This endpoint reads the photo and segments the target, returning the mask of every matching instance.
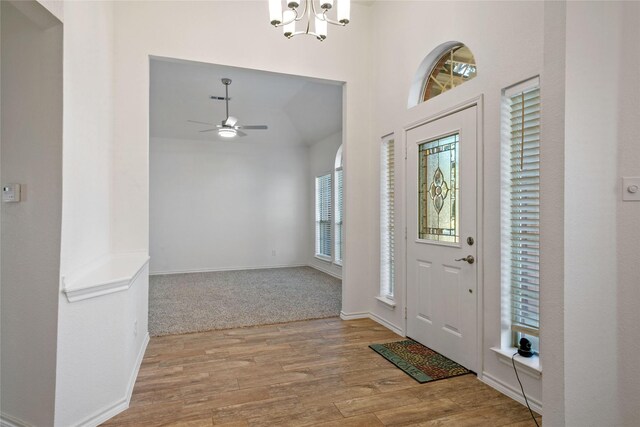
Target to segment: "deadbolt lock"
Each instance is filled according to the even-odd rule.
[[[472,246],[475,242],[473,237],[468,237],[467,240],[466,239],[468,245]]]

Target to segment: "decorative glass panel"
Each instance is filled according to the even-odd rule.
[[[419,222],[418,227],[419,239],[451,243],[459,243],[459,206],[458,202],[459,192],[458,172],[459,156],[459,133],[436,140],[419,144],[419,161],[418,214]]]
[[[468,47],[464,45],[459,45],[448,50],[440,57],[432,69],[424,84],[423,95],[423,101],[426,101],[442,93],[462,84],[476,76],[477,70],[474,56]]]

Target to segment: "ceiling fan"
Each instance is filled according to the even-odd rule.
[[[220,137],[227,138],[232,138],[237,136],[242,137],[248,135],[240,130],[264,130],[268,129],[268,125],[238,125],[238,118],[229,115],[229,99],[228,88],[232,81],[230,78],[222,78],[221,80],[225,87],[226,118],[222,121],[220,125],[216,125],[216,127],[209,129],[201,130],[202,133],[216,131]],[[188,122],[213,126],[213,123],[201,122],[202,121],[187,120]],[[219,99],[222,97],[211,97],[215,99]]]

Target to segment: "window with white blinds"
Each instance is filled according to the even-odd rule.
[[[395,174],[394,159],[394,144],[393,135],[382,139],[381,150],[381,183],[380,188],[381,192],[380,221],[381,238],[380,239],[381,256],[380,263],[381,268],[380,275],[381,281],[380,285],[381,289],[380,292],[381,296],[393,299],[394,295],[394,276],[395,272],[394,259],[394,201],[395,183],[394,178]]]
[[[343,170],[341,165],[339,168],[335,170],[335,238],[334,236],[335,244],[335,257],[334,262],[339,265],[342,265],[343,257]]]
[[[331,259],[331,250],[332,246],[331,241],[332,204],[331,181],[331,174],[327,174],[322,176],[316,177],[316,201],[315,205],[316,233],[316,241],[315,250],[316,256],[328,258]]]
[[[509,272],[511,327],[516,339],[522,334],[532,337],[538,337],[540,325],[539,312],[539,294],[540,290],[539,271],[540,248],[539,241],[540,217],[540,113],[541,105],[538,78],[520,85],[512,90],[505,91],[506,120],[509,136],[506,145],[509,159],[508,206],[508,217],[504,219],[508,224],[509,235],[505,242],[507,246],[503,252],[509,259],[508,268]]]
[[[336,153],[334,164],[334,174],[335,178],[334,199],[335,212],[334,227],[334,263],[338,265],[342,265],[343,257],[343,249],[344,245],[343,240],[343,187],[343,147],[341,144]]]

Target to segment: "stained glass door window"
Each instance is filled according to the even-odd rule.
[[[426,142],[419,145],[418,160],[418,185],[418,239],[450,243],[459,243],[459,182],[458,177],[459,155],[459,134],[457,133],[435,140]]]

